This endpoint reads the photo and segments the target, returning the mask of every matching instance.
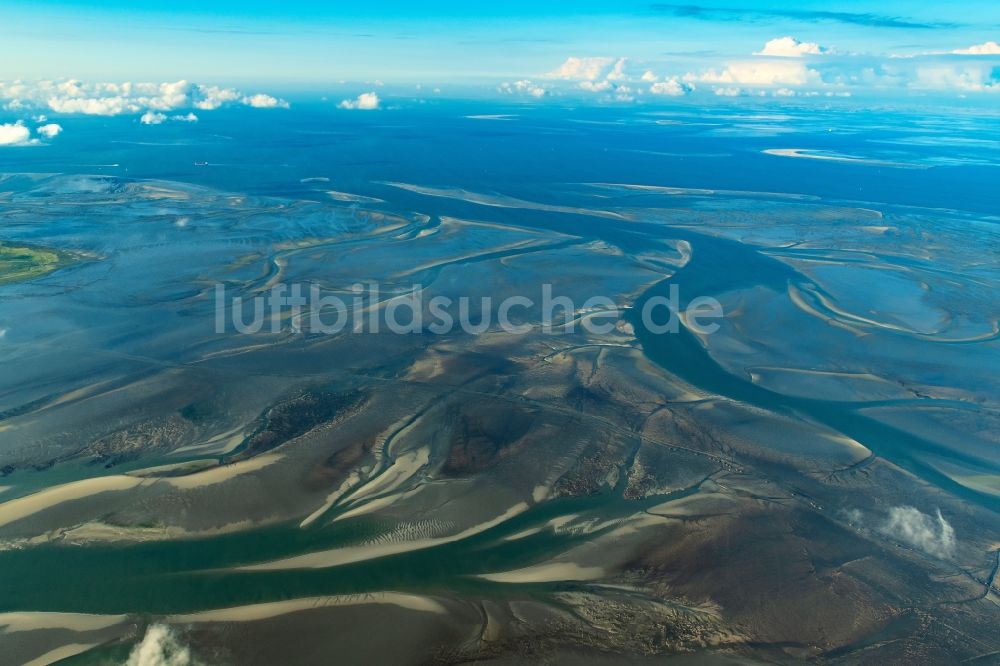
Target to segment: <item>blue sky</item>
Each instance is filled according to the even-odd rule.
[[[790,35],[800,40],[873,55],[956,49],[1000,38],[1000,3],[975,0],[944,3],[886,2],[749,2],[704,0],[696,5],[640,2],[524,2],[380,1],[321,3],[287,0],[283,2],[156,0],[139,3],[116,0],[96,2],[5,0],[4,20],[0,26],[0,78],[81,77],[115,80],[188,78],[218,81],[330,81],[346,79],[443,83],[495,77],[532,77],[548,72],[569,56],[621,56],[676,69],[752,53],[772,38]]]
[[[781,103],[789,98],[944,99],[996,107],[1000,91],[1000,1],[959,0],[948,3],[848,0],[833,4],[811,0],[779,1],[695,0],[696,4],[579,0],[571,3],[516,0],[507,2],[379,1],[320,3],[287,0],[280,2],[171,0],[80,2],[69,0],[5,0],[0,30],[0,110],[8,112],[0,122],[26,122],[29,113],[111,115],[136,114],[155,124],[235,104],[268,109],[286,108],[302,90],[327,91],[344,110],[381,110],[406,97],[497,97],[524,103],[650,104],[694,100],[751,97]],[[23,127],[10,125],[11,142],[24,135]]]

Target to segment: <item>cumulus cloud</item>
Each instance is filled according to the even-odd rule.
[[[927,515],[912,507],[902,506],[890,509],[889,515],[879,530],[889,536],[934,556],[946,558],[953,556],[956,546],[955,531],[938,510],[935,516]]]
[[[773,39],[766,42],[762,50],[753,54],[755,55],[777,57],[802,57],[808,55],[818,55],[828,51],[817,43],[801,42],[790,36],[786,36]]]
[[[97,98],[80,98],[74,97],[68,98],[52,97],[47,102],[50,109],[58,113],[106,116],[115,116],[130,112],[137,112],[141,109],[141,105],[131,102],[121,97]]]
[[[613,81],[618,81],[627,79],[627,76],[624,71],[627,63],[627,58],[618,58],[612,69],[606,76],[606,80]]]
[[[803,62],[781,61],[773,62],[742,62],[730,64],[721,71],[710,70],[698,76],[690,75],[684,78],[710,83],[758,86],[799,86],[821,83],[820,74],[814,69],[808,68]]]
[[[5,108],[12,109],[44,108],[58,113],[109,116],[128,114],[163,113],[185,109],[214,110],[228,104],[240,103],[257,108],[288,108],[288,102],[262,93],[248,95],[234,89],[192,84],[184,80],[159,83],[138,82],[106,83],[89,83],[71,79],[62,81],[12,82],[0,82],[0,101],[6,100]]]
[[[663,81],[657,82],[652,84],[649,89],[650,93],[658,95],[671,96],[682,96],[687,94],[693,90],[693,86],[681,81],[676,77],[672,77]]]
[[[338,107],[342,109],[359,110],[375,110],[379,108],[381,101],[378,95],[374,92],[367,92],[359,95],[354,99],[346,99],[340,102]]]
[[[583,81],[578,84],[578,87],[589,92],[601,92],[609,90],[612,86],[611,82],[607,80],[601,81]]]
[[[194,113],[180,114],[168,116],[165,114],[153,111],[148,111],[139,118],[141,123],[147,125],[158,125],[168,121],[177,122],[193,123],[198,121],[198,117]]]
[[[259,93],[251,96],[244,96],[241,101],[245,105],[255,108],[289,108],[290,104],[286,101],[263,93]]]
[[[171,628],[165,625],[156,624],[149,627],[142,641],[132,649],[125,666],[190,666],[193,662],[189,649],[179,642]]]
[[[25,145],[30,142],[30,131],[21,121],[13,123],[0,124],[0,146],[6,146]]]
[[[627,85],[622,84],[615,86],[612,100],[620,102],[632,102],[635,100],[634,89]]]
[[[161,124],[167,120],[167,116],[161,113],[149,111],[140,116],[140,123],[147,125],[157,125]]]
[[[967,55],[1000,55],[1000,45],[995,41],[988,41],[982,44],[975,45],[962,49],[958,49],[951,51],[952,54]]]
[[[647,82],[655,82],[659,79],[656,74],[650,70],[648,70],[642,75],[641,80]]]
[[[36,132],[43,137],[51,139],[61,133],[63,129],[59,124],[53,123],[42,125],[36,128]]]
[[[38,138],[32,137],[32,132],[22,119],[12,123],[0,124],[0,146],[20,146],[37,145],[42,142]],[[52,139],[61,133],[63,128],[54,122],[36,127],[35,132],[38,136],[47,139]]]
[[[217,109],[226,104],[234,102],[241,98],[241,94],[237,91],[233,89],[221,88],[217,86],[198,86],[197,91],[197,97],[193,103],[194,108],[208,111]]]
[[[530,95],[531,97],[538,98],[544,97],[549,91],[529,80],[520,80],[512,83],[506,82],[502,83],[498,88],[498,92],[505,94],[513,94]]]
[[[712,90],[716,96],[729,97],[734,97],[742,95],[742,89],[735,87],[717,87]]]
[[[931,64],[918,67],[915,80],[910,83],[910,87],[926,89],[950,89],[965,92],[1000,92],[1000,69],[984,64],[955,65],[945,64]]]
[[[616,59],[609,57],[569,57],[559,68],[546,75],[547,78],[555,78],[569,80],[586,80],[593,81],[603,77],[609,68],[616,63]],[[624,68],[624,59],[617,60]]]

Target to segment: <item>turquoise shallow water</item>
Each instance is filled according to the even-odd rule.
[[[616,108],[562,109],[513,105],[444,102],[422,109],[404,109],[369,114],[338,111],[330,105],[293,100],[292,110],[271,111],[222,109],[204,115],[197,124],[173,123],[143,127],[132,117],[102,118],[49,115],[66,129],[51,145],[0,151],[0,172],[92,173],[188,182],[239,193],[314,196],[317,190],[331,189],[376,197],[387,191],[377,183],[396,181],[494,191],[516,196],[550,184],[589,182],[645,183],[684,187],[795,193],[834,199],[965,210],[990,215],[1000,212],[995,183],[1000,154],[994,140],[1000,123],[990,115],[976,116],[956,109],[932,114],[787,107],[778,115],[769,107],[700,107],[684,104],[648,112]],[[810,149],[931,167],[907,169],[778,157],[761,153],[774,148]],[[493,113],[515,114],[513,121],[474,120],[464,116]],[[975,143],[949,143],[953,137],[984,139]],[[914,141],[931,134],[936,140]]]
[[[690,489],[630,501],[622,498],[620,489],[595,496],[555,500],[535,507],[495,527],[465,539],[430,548],[332,568],[265,572],[233,572],[226,568],[359,543],[380,533],[382,526],[362,519],[304,530],[291,523],[224,536],[125,546],[48,546],[0,553],[0,583],[4,589],[0,610],[34,610],[97,613],[179,613],[303,597],[393,590],[414,592],[471,594],[487,597],[551,590],[553,585],[508,586],[475,578],[476,574],[518,569],[548,558],[595,535],[556,534],[550,530],[512,540],[504,539],[560,516],[578,514],[608,520],[623,518],[670,500],[683,498],[696,490]]]

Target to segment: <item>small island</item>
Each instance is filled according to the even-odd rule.
[[[48,248],[11,245],[0,242],[0,286],[15,283],[32,280],[48,274],[73,262],[72,256],[66,253]]]

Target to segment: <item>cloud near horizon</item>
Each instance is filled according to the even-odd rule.
[[[35,128],[36,137],[32,137],[32,131],[22,119],[14,122],[0,124],[0,147],[23,146],[30,146],[43,144],[40,138],[51,139],[62,133],[63,129],[59,124],[53,123],[42,124]],[[44,116],[39,117],[44,123]]]
[[[801,42],[790,36],[786,36],[773,39],[766,42],[762,50],[752,55],[776,57],[802,57],[808,55],[819,55],[828,51],[817,43]]]
[[[975,45],[962,49],[956,49],[950,52],[953,54],[962,55],[1000,55],[1000,44],[995,41],[988,41],[982,44]]]
[[[290,106],[288,102],[263,93],[259,93],[249,96],[244,96],[241,101],[244,105],[256,108],[272,109],[275,108],[289,108]]]
[[[13,123],[0,124],[0,146],[8,146],[25,145],[29,142],[31,132],[21,121]]]
[[[37,133],[46,138],[53,138],[62,132],[63,128],[59,124],[53,123],[48,123],[35,128]]]
[[[564,63],[555,70],[546,74],[543,78],[583,81],[593,81],[605,77],[609,69],[618,61],[624,67],[624,58],[600,57],[577,57],[573,56],[566,59]]]
[[[694,90],[693,86],[680,80],[677,76],[658,82],[652,84],[649,89],[650,93],[657,95],[661,95],[677,97],[685,95]]]
[[[816,85],[822,82],[818,71],[808,67],[803,62],[776,61],[774,62],[735,62],[720,70],[708,70],[699,75],[688,74],[684,80],[693,80],[708,83],[745,85],[752,86],[797,86]]]
[[[501,83],[497,90],[500,94],[513,95],[526,95],[538,99],[547,95],[549,91],[543,87],[534,83],[530,80],[525,79],[516,81],[512,83],[506,82]]]
[[[239,104],[255,108],[289,108],[286,101],[261,93],[246,95],[234,89],[194,84],[184,80],[160,83],[86,83],[73,79],[62,81],[0,82],[0,101],[7,110],[47,109],[57,113],[105,116],[114,116],[130,114],[146,116],[151,119],[157,114],[190,109],[209,111],[228,105]]]
[[[380,108],[381,101],[378,95],[374,92],[367,92],[359,94],[356,99],[344,99],[338,104],[338,108],[349,110],[376,110]]]

